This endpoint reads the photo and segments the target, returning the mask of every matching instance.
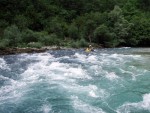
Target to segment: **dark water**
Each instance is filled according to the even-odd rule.
[[[68,50],[48,51],[44,53],[26,54],[3,56],[0,57],[0,113],[150,113],[150,48],[118,48],[116,49],[98,49],[93,52],[89,54],[86,53],[82,50]]]

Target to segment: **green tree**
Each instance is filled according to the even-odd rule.
[[[15,25],[14,25],[7,27],[4,31],[4,39],[7,39],[9,44],[9,46],[16,46],[20,43],[22,39],[21,38],[21,33],[17,26]]]
[[[93,33],[96,27],[96,22],[92,20],[87,20],[85,24],[84,31],[85,37],[87,37],[87,38],[91,44],[92,41],[93,35]]]
[[[132,41],[132,45],[136,46],[134,45],[145,46],[149,46],[150,40],[150,19],[148,18],[143,18],[146,17],[146,14],[141,14],[143,15],[138,16],[140,15],[136,16],[133,16],[131,21],[133,24],[133,25],[130,31],[130,37],[132,37],[128,39],[131,43]]]
[[[119,6],[115,6],[113,10],[108,14],[111,28],[111,32],[115,33],[116,35],[116,37],[118,41],[118,43],[123,44],[130,43],[125,39],[129,38],[129,31],[130,31],[133,24],[129,22],[125,19],[123,13],[122,15],[122,11],[120,7]]]
[[[28,27],[30,23],[30,20],[23,15],[18,15],[14,18],[14,22],[20,29],[24,29]]]
[[[40,42],[45,45],[47,46],[54,45],[59,45],[60,44],[60,40],[57,36],[56,34],[49,34],[51,35],[46,35],[40,38],[39,41]]]
[[[31,42],[37,42],[38,40],[39,35],[35,32],[29,29],[25,29],[27,30],[22,31],[22,38],[23,42],[27,44]]]
[[[61,39],[64,38],[67,32],[68,27],[65,21],[63,21],[65,20],[59,17],[55,17],[53,18],[48,20],[47,22],[46,31],[51,34],[51,33],[55,33],[58,37],[59,38]]]
[[[109,30],[107,26],[103,24],[101,25],[95,29],[94,33],[95,41],[99,42],[97,43],[105,44],[106,40],[108,40],[108,34]]]
[[[146,11],[150,11],[150,0],[137,0],[137,3],[140,8]]]
[[[79,35],[78,28],[74,25],[73,24],[69,26],[71,27],[68,28],[68,33],[70,38],[75,39],[75,40],[79,38]]]

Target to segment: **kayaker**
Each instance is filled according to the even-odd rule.
[[[89,45],[88,49],[87,47],[85,51],[85,52],[89,52],[93,51],[93,49],[92,45]]]

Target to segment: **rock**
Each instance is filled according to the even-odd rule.
[[[39,49],[35,48],[7,48],[3,49],[0,49],[0,55],[8,55],[13,54],[26,53],[32,53],[36,52],[37,53],[44,52],[48,49],[44,48]]]

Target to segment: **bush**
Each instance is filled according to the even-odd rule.
[[[59,40],[56,34],[50,34],[52,35],[47,35],[40,38],[39,39],[40,42],[47,46],[50,45],[59,45],[60,41],[59,42],[60,38]]]
[[[29,20],[26,16],[22,15],[16,15],[14,19],[15,24],[21,29],[24,29],[28,27],[30,23],[30,18]]]
[[[78,42],[72,42],[70,45],[70,47],[77,48],[79,47]]]
[[[27,29],[23,31],[22,34],[22,39],[24,43],[37,42],[38,40],[39,35],[35,32],[29,29]]]
[[[78,46],[81,47],[87,47],[88,46],[88,42],[85,42],[87,41],[83,38],[81,38],[78,42]]]
[[[70,47],[76,48],[83,47],[87,47],[88,46],[88,42],[85,42],[87,41],[83,38],[79,39],[81,40],[76,41],[72,41],[72,43],[70,43]]]
[[[17,45],[17,47],[22,48],[26,48],[27,46],[27,44],[25,43],[21,43]]]
[[[4,39],[0,41],[0,49],[2,49],[6,48],[9,44],[9,40],[8,39]]]
[[[49,33],[54,33],[59,37],[57,38],[62,38],[60,39],[64,38],[64,37],[67,33],[67,31],[68,27],[66,23],[62,17],[56,16],[57,17],[53,17],[46,21],[46,26],[45,30]]]
[[[107,39],[109,31],[108,27],[105,25],[103,24],[101,25],[95,29],[94,33],[94,37],[95,41],[97,41],[99,43],[104,44]]]
[[[0,19],[0,28],[4,28],[3,29],[7,27],[8,26],[8,22],[5,20]]]
[[[3,38],[5,39],[9,42],[9,46],[16,46],[20,43],[22,39],[21,38],[21,33],[17,26],[15,25],[14,25],[7,27],[4,31],[4,37]]]
[[[40,42],[30,42],[28,45],[29,47],[34,48],[41,48],[42,47],[42,43]]]
[[[78,39],[79,38],[79,34],[78,29],[76,26],[72,25],[71,25],[68,30],[69,37],[73,39]]]

